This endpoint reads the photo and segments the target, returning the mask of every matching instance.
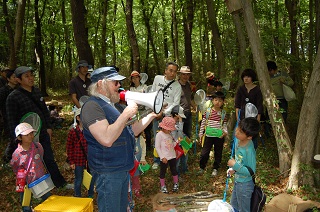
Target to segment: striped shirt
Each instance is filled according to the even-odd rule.
[[[222,129],[226,134],[227,132],[227,119],[224,110],[219,111],[215,111],[212,107],[210,111],[209,109],[204,113],[200,128],[199,137],[201,137],[204,133],[205,127],[209,126],[209,127],[213,128]],[[210,112],[210,113],[207,120],[207,113]],[[223,117],[221,117],[222,113],[224,114]],[[221,118],[223,118],[223,121],[221,121]]]

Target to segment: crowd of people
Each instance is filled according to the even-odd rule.
[[[188,154],[177,155],[177,151],[183,149],[180,141],[192,138],[192,111],[196,106],[193,100],[194,94],[193,84],[189,81],[192,74],[189,66],[180,66],[174,62],[168,62],[164,70],[164,74],[155,76],[150,89],[141,79],[141,73],[133,70],[128,78],[131,82],[129,91],[142,93],[155,92],[162,88],[164,101],[162,111],[157,114],[152,112],[128,125],[128,120],[147,109],[145,105],[139,105],[132,100],[121,104],[119,91],[122,86],[122,81],[127,78],[120,74],[118,69],[114,66],[97,68],[92,73],[87,72],[91,67],[86,60],[80,60],[76,67],[77,76],[69,82],[69,93],[71,101],[74,106],[74,123],[69,131],[66,145],[67,161],[74,172],[74,181],[73,185],[67,183],[61,173],[55,160],[51,144],[52,132],[54,128],[53,113],[57,117],[58,113],[54,108],[50,108],[51,116],[40,90],[34,86],[34,72],[32,68],[24,66],[11,70],[6,68],[1,70],[0,106],[1,112],[1,130],[2,136],[9,138],[7,148],[3,157],[4,164],[10,162],[16,175],[22,169],[28,178],[27,184],[43,176],[45,168],[50,174],[54,185],[59,188],[74,188],[74,197],[82,197],[81,190],[84,170],[90,171],[92,178],[87,196],[93,198],[96,190],[99,211],[125,211],[129,210],[128,192],[132,190],[137,199],[142,198],[139,176],[141,172],[137,166],[146,164],[146,149],[153,150],[154,154],[152,169],[159,169],[159,192],[170,193],[165,183],[166,171],[169,165],[173,181],[172,192],[177,192],[179,188],[179,182],[188,171]],[[263,100],[255,71],[251,69],[245,69],[241,76],[243,83],[236,92],[235,99],[235,106],[237,125],[235,132],[235,141],[232,148],[232,157],[228,162],[228,174],[235,175],[235,183],[230,204],[238,211],[250,211],[250,199],[247,194],[253,191],[253,182],[246,165],[256,172],[256,160],[255,155],[257,147],[256,137],[259,133],[259,123],[264,112]],[[204,108],[199,133],[199,141],[202,147],[197,174],[202,175],[208,170],[213,177],[217,175],[221,164],[225,138],[228,133],[227,126],[228,116],[223,107],[227,92],[222,83],[212,72],[206,72],[207,88],[207,101]],[[285,122],[287,118],[288,103],[285,99],[281,86],[285,84],[292,87],[293,82],[289,75],[278,70],[275,62],[269,60],[267,64],[273,89],[279,102],[279,107],[284,110],[283,117]],[[33,142],[35,129],[27,123],[20,123],[21,118],[26,114],[31,112],[36,113],[43,122],[39,134],[39,142]],[[258,113],[248,116],[246,110],[248,103],[253,104]],[[214,160],[211,168],[206,168],[212,148],[214,153]],[[51,195],[49,191],[42,197],[43,201]],[[80,98],[88,95],[87,101],[81,103]],[[23,207],[23,211],[31,211],[31,206]],[[19,195],[24,196],[21,190]]]

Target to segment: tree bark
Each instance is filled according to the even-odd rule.
[[[101,47],[100,62],[100,66],[106,66],[106,49],[107,51],[106,43],[107,45],[106,38],[107,18],[108,4],[108,0],[104,0],[102,4],[103,9],[102,20],[102,24],[101,41]]]
[[[145,26],[147,30],[147,36],[148,40],[150,43],[152,49],[154,60],[156,67],[157,70],[160,70],[160,66],[158,58],[158,56],[155,44],[154,43],[153,36],[151,31],[150,20],[154,10],[156,6],[156,4],[153,4],[152,8],[149,15],[148,16],[146,6],[144,0],[140,0],[140,1],[142,8],[142,13],[145,24]],[[148,71],[147,67],[145,67],[146,72]],[[147,46],[149,52],[149,47],[147,44]],[[147,56],[146,61],[148,61],[148,57]]]
[[[238,59],[235,71],[235,76],[238,76],[241,80],[241,75],[243,69],[248,66],[246,58],[246,52],[247,44],[245,34],[243,30],[242,24],[240,16],[240,13],[233,13],[232,16],[236,31],[238,43],[238,48],[239,52]],[[238,83],[236,86],[234,85],[231,87],[238,87],[240,86],[242,81],[238,79]]]
[[[225,58],[222,44],[220,36],[219,28],[217,22],[216,14],[215,9],[215,5],[213,1],[214,0],[206,0],[207,5],[208,15],[210,23],[212,34],[213,41],[216,51],[217,55],[218,67],[218,75],[220,78],[224,78],[226,77],[225,66]]]
[[[165,8],[164,10],[165,6],[163,0],[160,2],[162,3],[161,14],[162,21],[163,25],[162,24],[163,30],[162,29],[163,33],[163,39],[164,37],[163,43],[163,47],[165,59],[167,60],[169,56],[168,41],[168,37],[166,25],[166,21]],[[160,69],[159,70],[158,68],[157,73],[160,74]]]
[[[175,6],[175,0],[172,0],[172,38],[174,49],[174,57],[177,64],[179,64],[179,56],[178,39],[178,31],[177,22]]]
[[[186,4],[183,8],[183,25],[184,29],[185,57],[185,65],[189,66],[191,69],[192,70],[193,70],[192,51],[192,30],[193,26],[194,12],[196,4],[196,1],[194,0],[187,0],[186,3]]]
[[[309,83],[304,97],[299,119],[295,147],[293,155],[291,167],[291,171],[288,183],[288,188],[293,190],[298,189],[300,185],[308,184],[312,189],[314,182],[310,169],[312,164],[311,159],[313,158],[314,150],[316,146],[317,137],[319,129],[320,119],[320,109],[319,111],[320,103],[320,91],[319,93],[320,86],[319,82],[320,76],[320,55],[319,48]]]
[[[298,5],[299,0],[285,0],[285,4],[288,11],[290,24],[291,34],[290,40],[291,45],[291,49],[290,70],[290,74],[292,78],[295,83],[294,85],[297,96],[298,105],[302,105],[303,95],[304,95],[302,81],[303,78],[301,68],[299,56],[298,39],[297,34],[298,36],[298,14],[297,16],[298,10]]]
[[[115,65],[116,65],[117,59],[116,45],[115,30],[114,30],[116,23],[117,7],[118,6],[116,2],[114,3],[113,18],[113,25],[112,30],[111,34],[112,33],[111,37],[112,37],[112,64]]]
[[[35,35],[36,51],[40,68],[39,72],[40,84],[40,88],[44,96],[48,96],[47,92],[46,91],[46,81],[45,66],[45,62],[43,52],[42,41],[41,22],[39,14],[38,5],[38,1],[40,0],[35,0],[34,6],[35,14],[35,20],[36,24]]]
[[[279,166],[280,172],[286,174],[290,167],[292,154],[292,146],[284,125],[281,114],[276,108],[276,98],[272,90],[270,79],[267,68],[266,63],[264,52],[262,47],[260,38],[258,32],[258,28],[255,21],[252,6],[251,0],[241,0],[242,5],[243,9],[244,21],[247,31],[253,55],[253,57],[259,80],[259,84],[262,92],[263,97],[266,102],[267,108],[275,136],[277,141],[277,145],[279,157]]]
[[[318,50],[318,48],[320,41],[320,1],[316,0],[315,3],[315,20],[316,18],[315,25],[315,40],[316,50]]]
[[[133,59],[133,70],[140,70],[141,64],[139,48],[137,41],[136,35],[133,23],[133,16],[132,12],[133,0],[126,0],[125,17],[126,15],[126,24],[128,32],[129,40],[131,46],[131,50]]]
[[[68,81],[70,81],[72,77],[72,71],[73,73],[72,64],[71,50],[70,43],[70,39],[69,28],[66,22],[65,4],[65,0],[62,0],[61,8],[62,20],[63,25],[64,29],[64,36],[66,47],[66,62],[68,69]]]
[[[9,61],[8,65],[10,69],[12,69],[16,68],[16,58],[15,54],[14,39],[14,33],[10,22],[6,0],[3,0],[2,5],[3,12],[5,21],[6,28],[8,33],[9,47]]]
[[[86,9],[84,5],[84,0],[71,0],[71,7],[72,19],[74,34],[75,41],[77,49],[79,60],[87,60],[87,61],[90,65],[94,66],[94,60],[92,52],[92,50],[90,47],[88,40],[88,30],[85,17],[87,13]]]

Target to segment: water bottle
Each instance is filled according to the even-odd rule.
[[[26,173],[24,169],[19,169],[16,176],[16,192],[24,192],[24,188],[26,184]]]

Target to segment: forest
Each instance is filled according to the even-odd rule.
[[[29,66],[35,69],[38,87],[52,100],[53,93],[67,94],[68,82],[76,75],[75,68],[79,60],[87,60],[95,69],[103,66],[116,65],[122,75],[127,76],[134,70],[148,74],[149,78],[146,84],[151,84],[155,75],[164,73],[166,61],[174,61],[181,66],[188,65],[193,72],[192,81],[196,82],[197,89],[206,89],[205,74],[209,70],[224,82],[230,81],[229,98],[232,99],[236,89],[241,83],[240,73],[246,68],[253,68],[257,73],[265,107],[270,115],[270,119],[274,135],[274,143],[278,157],[277,168],[282,175],[288,179],[284,189],[294,191],[306,186],[316,189],[320,188],[320,176],[319,169],[313,169],[313,156],[320,153],[320,109],[320,82],[320,56],[319,52],[320,32],[320,0],[275,0],[271,1],[253,0],[147,0],[93,0],[89,1],[79,0],[42,0],[2,0],[0,15],[0,65],[14,69],[19,66]],[[291,131],[283,122],[280,111],[274,107],[276,100],[272,90],[266,64],[268,60],[276,61],[279,69],[288,73],[295,83],[293,87],[298,99],[290,103],[292,115]],[[231,126],[235,121],[234,111],[231,111]],[[129,81],[123,83],[128,87]]]

